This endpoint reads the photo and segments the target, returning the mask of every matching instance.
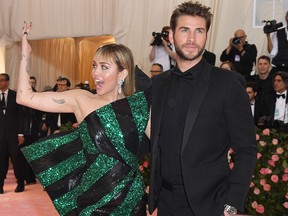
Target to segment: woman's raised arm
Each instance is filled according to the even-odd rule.
[[[44,93],[33,92],[29,82],[30,77],[28,73],[29,60],[32,49],[28,42],[27,38],[30,31],[32,27],[32,22],[28,24],[28,23],[24,22],[22,29],[23,33],[22,37],[21,52],[21,57],[19,71],[18,82],[17,99],[17,103],[36,109],[41,110],[48,112],[74,112],[76,104],[75,97],[78,95],[73,92],[68,91],[64,92],[42,92]]]

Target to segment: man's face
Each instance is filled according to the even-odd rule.
[[[237,45],[233,45],[235,46],[236,46],[236,47],[240,45],[241,46],[242,45],[243,46],[246,42],[246,36],[244,31],[240,30],[239,30],[234,33],[234,37],[240,38],[240,41],[241,43]]]
[[[62,92],[70,89],[69,88],[67,85],[67,81],[65,80],[59,80],[61,81],[57,81],[58,92]]]
[[[6,76],[0,75],[0,90],[3,91],[7,90],[9,85],[9,81],[6,80],[5,77]]]
[[[151,68],[150,73],[151,71],[151,77],[152,77],[161,73],[162,72],[162,68],[160,66],[156,65],[152,65]]]
[[[281,93],[285,91],[286,89],[285,83],[280,75],[276,75],[274,79],[274,90],[277,92]]]
[[[250,102],[254,101],[255,97],[257,93],[253,91],[253,88],[251,87],[246,87],[246,91],[249,97],[250,101]]]
[[[265,59],[259,59],[257,65],[257,69],[258,73],[264,75],[269,73],[271,65],[270,62]]]
[[[29,82],[32,88],[33,87],[35,90],[36,88],[36,80],[34,79],[30,79]]]
[[[202,58],[202,53],[204,49],[206,43],[207,37],[206,22],[204,18],[196,16],[183,15],[178,18],[177,25],[174,33],[170,32],[169,37],[171,42],[174,43],[176,52],[181,60],[191,61]]]

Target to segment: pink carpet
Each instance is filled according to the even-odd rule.
[[[25,191],[21,193],[13,193],[17,185],[12,168],[11,170],[10,168],[7,177],[4,184],[4,194],[0,194],[0,215],[3,216],[59,216],[47,194],[43,189],[39,182],[36,183],[38,184],[28,185],[25,186]],[[152,216],[156,216],[155,212]]]

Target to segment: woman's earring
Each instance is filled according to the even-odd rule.
[[[121,94],[122,90],[122,86],[124,82],[124,79],[121,78],[118,82],[118,94]]]

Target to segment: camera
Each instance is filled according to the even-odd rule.
[[[235,45],[237,45],[241,43],[241,38],[239,37],[235,37],[232,39],[232,43]]]
[[[284,25],[282,24],[284,23],[280,22],[278,24],[276,20],[263,20],[262,23],[265,23],[265,27],[264,25],[263,30],[265,34],[277,31],[277,30]]]
[[[157,32],[152,32],[152,36],[154,37],[154,39],[153,43],[149,44],[153,46],[155,45],[160,46],[162,45],[162,38],[164,37],[168,37],[169,35],[169,31],[165,31],[161,33]]]

